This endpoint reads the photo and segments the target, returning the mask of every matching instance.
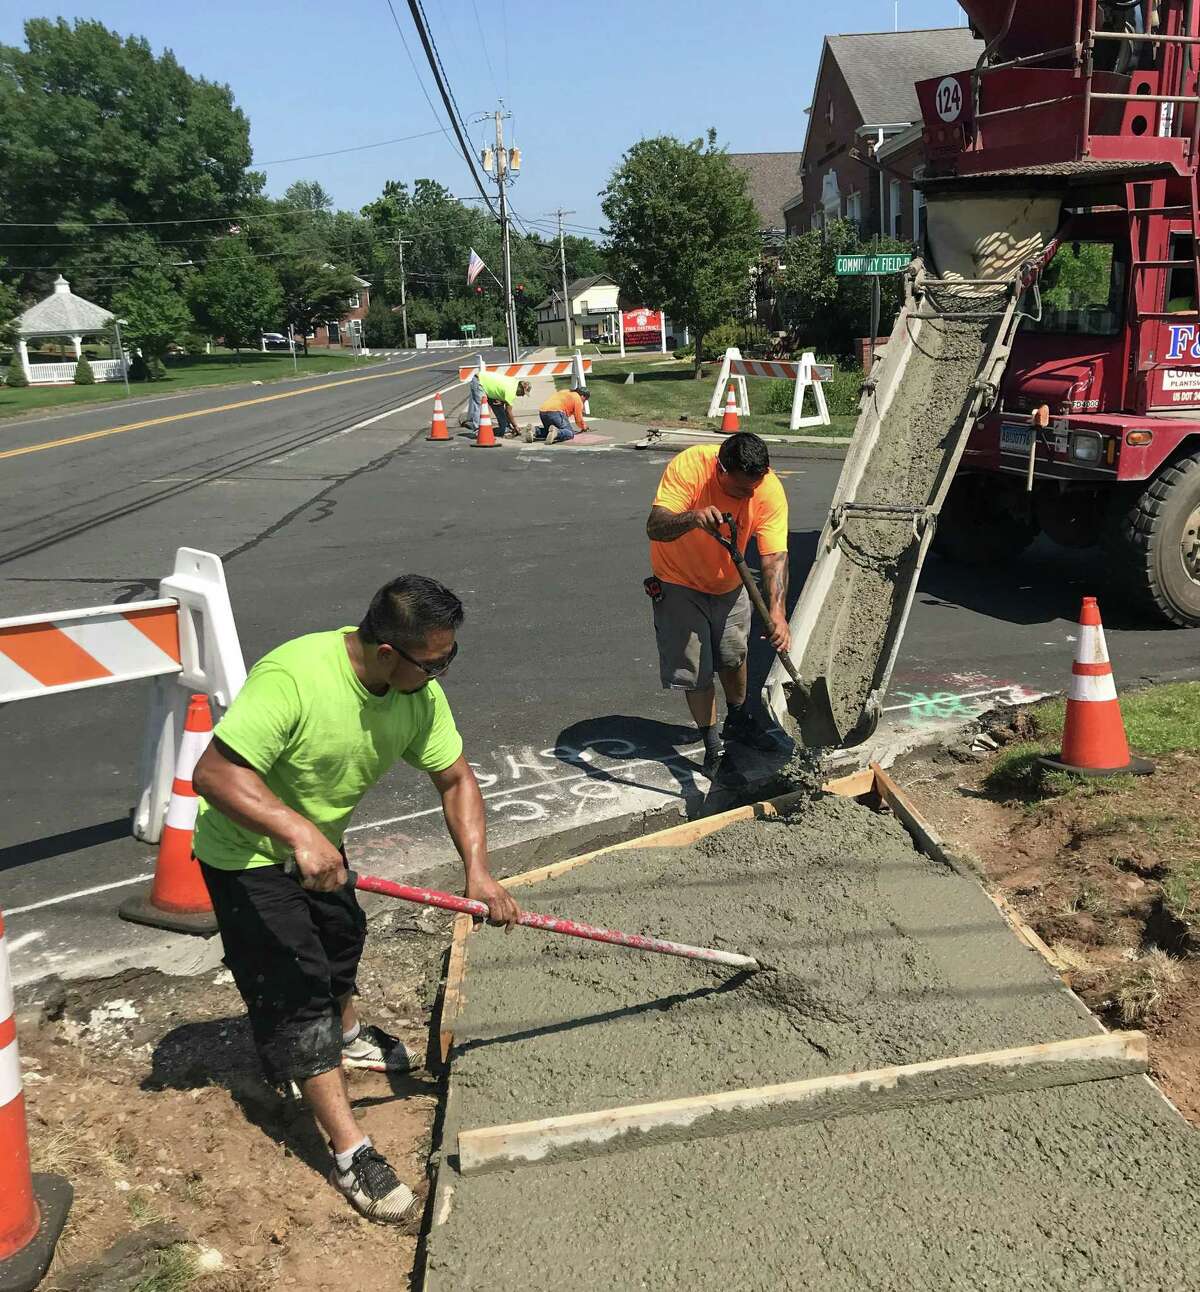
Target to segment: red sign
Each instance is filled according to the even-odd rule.
[[[660,346],[662,340],[663,318],[662,312],[643,308],[622,311],[622,330],[626,346]]]

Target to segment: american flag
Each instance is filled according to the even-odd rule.
[[[471,285],[486,266],[484,262],[472,248],[470,251],[470,257],[467,272],[467,284]]]

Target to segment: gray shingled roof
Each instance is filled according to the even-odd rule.
[[[985,45],[973,37],[968,27],[909,31],[834,35],[827,37],[828,46],[843,75],[866,124],[892,124],[916,121],[921,117],[914,82],[974,67]]]
[[[760,231],[784,228],[783,207],[796,190],[803,152],[783,152],[729,153],[729,160],[748,175],[747,189],[758,213]]]
[[[54,335],[80,335],[107,331],[114,316],[111,312],[70,292],[68,283],[60,274],[55,283],[53,293],[25,311],[17,320],[17,334],[23,336]]]

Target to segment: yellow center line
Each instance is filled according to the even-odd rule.
[[[0,460],[85,442],[131,431],[248,407],[299,396],[357,383],[404,375],[433,367],[445,365],[445,360],[438,360],[415,367],[342,379],[300,389],[238,401],[214,407],[178,413],[8,450],[0,451]]]

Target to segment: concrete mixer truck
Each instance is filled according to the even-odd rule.
[[[931,548],[952,560],[1014,561],[1039,533],[1070,547],[1101,546],[1109,593],[1118,586],[1149,615],[1182,627],[1200,626],[1200,222],[1198,182],[1200,0],[961,0],[969,21],[986,46],[977,66],[920,83],[927,229],[925,243],[905,275],[904,306],[863,387],[858,424],[808,578],[791,621],[797,686],[777,663],[763,692],[768,707],[809,745],[852,745],[865,739],[876,726],[925,554]]]

